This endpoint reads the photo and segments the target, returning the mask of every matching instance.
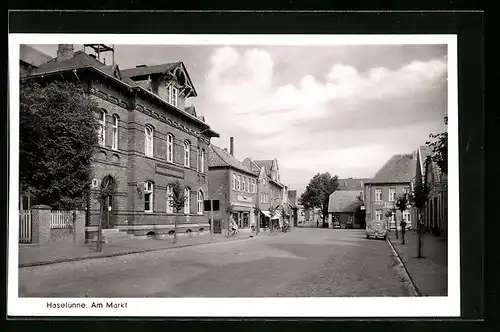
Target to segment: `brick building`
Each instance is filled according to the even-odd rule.
[[[281,183],[280,177],[280,173],[277,158],[272,160],[254,160],[254,163],[265,170],[266,176],[266,180],[269,186],[269,210],[271,211],[271,215],[270,220],[275,221],[276,225],[282,226],[286,213],[283,217],[281,209],[283,203],[284,197],[284,193],[286,189],[285,185]]]
[[[411,154],[397,154],[390,158],[375,175],[372,179],[368,180],[365,184],[364,199],[366,210],[366,222],[373,220],[382,220],[386,219],[385,213],[389,210],[393,210],[395,198],[405,192],[409,193],[413,191],[413,187],[416,167],[417,153],[415,152]],[[389,225],[392,229],[396,227],[396,220],[400,221],[402,216],[410,227],[412,220],[411,209],[409,209],[401,215],[399,211],[389,219]],[[399,229],[399,221],[397,226]]]
[[[110,219],[103,220],[103,228],[116,228],[136,235],[172,233],[175,216],[169,204],[170,183],[178,179],[185,188],[185,193],[189,198],[179,221],[181,227],[179,231],[207,229],[209,222],[202,203],[208,192],[207,159],[211,138],[220,136],[196,112],[195,107],[185,107],[185,100],[198,95],[183,63],[179,62],[152,66],[143,66],[122,70],[115,64],[107,65],[97,59],[95,55],[80,51],[75,52],[71,44],[60,44],[58,48],[57,57],[33,70],[21,80],[49,81],[59,79],[69,80],[81,84],[83,93],[90,95],[98,104],[101,110],[96,116],[100,123],[99,137],[100,145],[93,161],[94,169],[93,190],[96,191],[104,178],[114,181],[117,186],[117,192],[111,199]],[[92,199],[87,219],[87,231],[89,236],[96,231],[100,216],[99,204]],[[97,45],[100,50],[115,51],[104,45]]]
[[[228,225],[230,219],[235,220],[241,230],[250,230],[256,223],[254,207],[258,194],[257,183],[258,175],[234,157],[234,140],[231,136],[230,145],[230,153],[226,149],[222,149],[214,145],[210,145],[208,164],[209,169],[208,176],[209,183],[208,187],[209,199],[219,200],[220,210],[214,213],[214,229],[227,229]],[[227,210],[228,206],[232,206],[232,214],[228,215]],[[220,228],[218,225],[219,221],[221,224]]]
[[[338,185],[337,190],[357,190],[359,191],[364,190],[364,186],[367,181],[371,179],[367,178],[355,178],[349,177],[351,178],[343,179],[338,179]]]
[[[260,220],[261,231],[269,227],[271,215],[269,210],[270,206],[270,185],[269,180],[265,166],[261,166],[257,165],[254,161],[247,157],[242,163],[248,168],[255,174],[257,182],[257,192],[255,197],[254,204],[261,212],[257,217],[256,223]]]

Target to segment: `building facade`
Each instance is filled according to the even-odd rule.
[[[417,158],[415,153],[411,154],[398,154],[391,157],[375,175],[374,177],[365,183],[364,198],[366,213],[366,222],[373,220],[387,220],[386,213],[393,210],[396,198],[403,193],[411,193],[413,190],[414,178]],[[403,217],[409,227],[412,222],[412,212],[410,207],[402,213],[398,211],[388,219],[388,224],[391,229],[399,228],[399,222]]]
[[[284,216],[283,213],[283,200],[285,188],[285,185],[281,183],[279,167],[277,159],[271,160],[254,160],[255,164],[262,168],[266,171],[268,186],[269,184],[269,202],[270,220],[273,227],[282,227],[283,225],[284,218],[286,218],[286,211]]]
[[[258,195],[258,175],[248,167],[234,157],[234,141],[231,136],[230,147],[230,153],[227,149],[223,149],[211,144],[209,155],[209,172],[208,176],[209,182],[208,190],[210,199],[219,200],[220,211],[214,212],[214,229],[227,229],[231,220],[235,221],[241,230],[250,230],[256,227],[255,205]],[[216,223],[220,223],[219,227]]]
[[[260,212],[256,217],[256,224],[260,223],[260,229],[265,230],[269,228],[271,215],[270,211],[270,185],[269,180],[265,166],[261,165],[262,166],[257,165],[252,159],[246,158],[242,163],[247,167],[256,175],[257,179],[257,194],[255,198],[254,204]]]
[[[441,171],[438,165],[429,158],[427,158],[425,162],[425,172],[424,181],[429,189],[428,199],[425,205],[423,213],[423,222],[428,230],[434,234],[446,237],[448,232],[448,202],[447,179],[447,175]]]
[[[333,192],[329,197],[328,210],[328,221],[329,227],[333,227],[337,226],[341,228],[362,228],[363,224],[363,220],[360,220],[359,215],[360,209],[364,204],[362,199],[363,195],[363,191],[358,188],[349,190],[346,189]]]
[[[121,71],[117,64],[105,65],[94,56],[81,51],[74,52],[73,45],[63,44],[58,47],[58,54],[56,58],[32,71],[24,80],[48,81],[61,78],[81,84],[83,93],[90,95],[100,107],[100,111],[96,116],[99,122],[99,147],[93,161],[94,177],[92,181],[93,194],[97,193],[104,179],[115,182],[117,191],[110,199],[110,217],[102,221],[104,228],[116,228],[136,235],[172,233],[176,216],[170,204],[171,188],[172,181],[179,181],[183,187],[187,200],[179,220],[178,232],[206,230],[209,225],[207,215],[203,208],[203,201],[208,194],[208,154],[211,138],[219,136],[192,107],[184,107],[186,100],[198,95],[183,63],[179,62],[152,66],[141,66]],[[88,207],[87,230],[89,237],[95,233],[101,216],[99,203],[92,199]]]

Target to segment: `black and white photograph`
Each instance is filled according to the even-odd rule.
[[[9,36],[10,90],[9,312],[20,315],[65,316],[368,316],[458,316],[460,312],[460,280],[457,73],[456,35],[154,35],[16,34]]]

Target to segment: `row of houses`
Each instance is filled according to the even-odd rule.
[[[426,145],[418,147],[412,154],[395,154],[382,166],[371,179],[339,179],[339,189],[330,195],[328,211],[330,225],[339,224],[344,227],[364,228],[367,222],[374,220],[382,220],[387,218],[386,213],[393,210],[396,198],[403,193],[412,193],[417,182],[425,183],[430,190],[427,202],[423,210],[422,221],[426,229],[445,235],[447,234],[447,177],[430,157],[431,153],[430,148]],[[389,227],[394,228],[399,227],[399,221],[403,218],[412,229],[417,229],[418,215],[416,208],[410,207],[402,213],[398,211],[389,218]]]
[[[115,63],[107,64],[101,60],[102,52],[115,52],[112,47],[100,44],[87,44],[83,51],[75,51],[72,44],[59,44],[56,58],[50,57],[26,45],[21,46],[20,61],[21,82],[34,81],[44,83],[56,80],[63,80],[75,82],[82,86],[82,93],[89,95],[100,106],[100,111],[96,116],[99,122],[99,149],[93,160],[92,192],[97,193],[103,182],[113,181],[116,185],[117,191],[110,199],[110,215],[101,221],[104,229],[116,229],[137,235],[171,233],[176,216],[169,202],[172,188],[169,184],[178,179],[185,188],[186,203],[180,221],[180,231],[209,230],[209,214],[204,208],[204,201],[210,199],[219,200],[220,206],[214,217],[215,221],[228,221],[224,214],[230,205],[233,211],[230,216],[244,229],[251,229],[261,216],[265,227],[275,220],[281,223],[288,218],[297,221],[297,193],[282,184],[277,160],[255,160],[248,158],[241,162],[233,156],[234,141],[232,137],[230,151],[211,145],[211,139],[221,137],[197,112],[195,106],[187,106],[186,102],[198,94],[183,63],[179,62],[151,66],[138,65],[134,68],[122,69]],[[94,237],[102,215],[97,200],[90,200],[87,207],[86,228],[88,237]],[[224,222],[219,227],[228,226]]]

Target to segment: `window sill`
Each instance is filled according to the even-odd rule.
[[[155,212],[153,211],[144,211],[144,213],[148,214],[152,214]]]

